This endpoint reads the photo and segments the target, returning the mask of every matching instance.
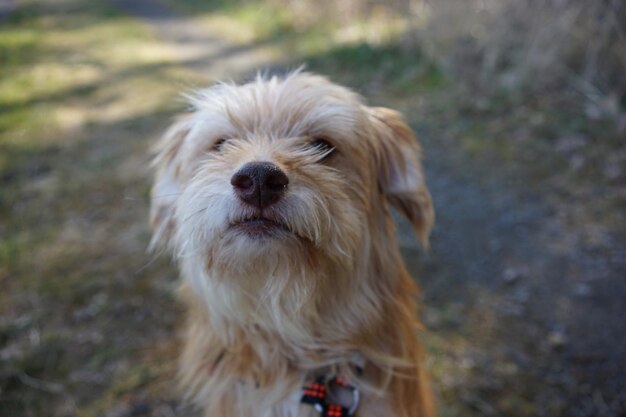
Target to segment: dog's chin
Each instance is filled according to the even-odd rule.
[[[293,268],[294,260],[303,258],[310,250],[306,240],[300,237],[285,225],[266,218],[251,218],[229,224],[226,229],[218,238],[211,241],[207,266],[216,273],[218,277],[225,278],[271,275],[276,271]]]
[[[211,245],[214,262],[219,264],[224,263],[228,265],[236,264],[241,267],[248,263],[256,263],[271,260],[275,260],[282,255],[289,253],[294,256],[293,251],[298,251],[307,246],[308,241],[292,230],[285,224],[273,219],[262,216],[252,216],[233,221],[228,224],[218,238],[213,240]]]
[[[286,225],[264,217],[257,217],[255,218],[242,219],[230,225],[229,230],[237,235],[238,237],[256,240],[265,240],[270,239],[277,240],[293,238],[295,235]]]

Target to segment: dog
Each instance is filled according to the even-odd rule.
[[[282,76],[259,76],[244,85],[222,83],[187,95],[192,110],[178,119],[159,142],[154,162],[156,174],[151,194],[152,246],[171,251],[179,266],[183,280],[180,293],[188,309],[179,377],[185,393],[209,417],[294,417],[299,416],[430,417],[436,414],[419,334],[422,328],[417,313],[417,287],[403,265],[390,210],[392,206],[406,217],[425,246],[434,221],[434,210],[421,165],[421,150],[413,134],[399,113],[389,109],[366,106],[359,95],[318,75],[299,70]]]

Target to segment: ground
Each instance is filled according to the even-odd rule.
[[[245,10],[234,18],[217,6],[195,9],[149,0],[80,1],[76,0],[22,1],[0,9],[0,285],[0,409],[8,416],[189,416],[174,383],[181,309],[176,300],[176,271],[165,256],[145,254],[148,238],[149,147],[184,105],[178,92],[222,78],[244,79],[257,68],[285,69],[302,63],[356,89],[373,103],[403,110],[426,149],[425,168],[438,216],[430,253],[423,253],[409,234],[399,236],[405,259],[422,287],[430,362],[442,416],[626,416],[626,260],[623,201],[626,194],[619,150],[596,162],[587,136],[562,134],[553,144],[509,128],[495,112],[471,113],[453,105],[455,91],[436,68],[394,46],[373,46],[363,43],[326,46],[320,33],[298,34],[284,27],[280,16],[252,30]],[[600,165],[603,181],[577,178],[580,165]],[[491,138],[509,135],[514,146]],[[546,115],[534,113],[527,117],[532,122]]]

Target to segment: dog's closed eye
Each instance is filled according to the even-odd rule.
[[[314,137],[310,143],[309,143],[311,147],[317,151],[321,155],[320,161],[324,161],[331,157],[332,154],[335,153],[336,149],[326,138],[318,137]]]
[[[210,149],[212,151],[217,152],[221,151],[221,150],[223,146],[229,139],[227,138],[219,138],[218,140],[213,143]]]

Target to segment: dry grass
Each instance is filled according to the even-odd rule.
[[[610,117],[616,119],[623,110],[626,91],[626,78],[623,73],[626,66],[626,6],[622,1],[546,0],[438,0],[422,12],[428,14],[424,24],[413,31],[413,39],[452,72],[471,82],[490,89],[525,89],[525,94],[564,94],[583,98],[581,112],[591,118]]]

